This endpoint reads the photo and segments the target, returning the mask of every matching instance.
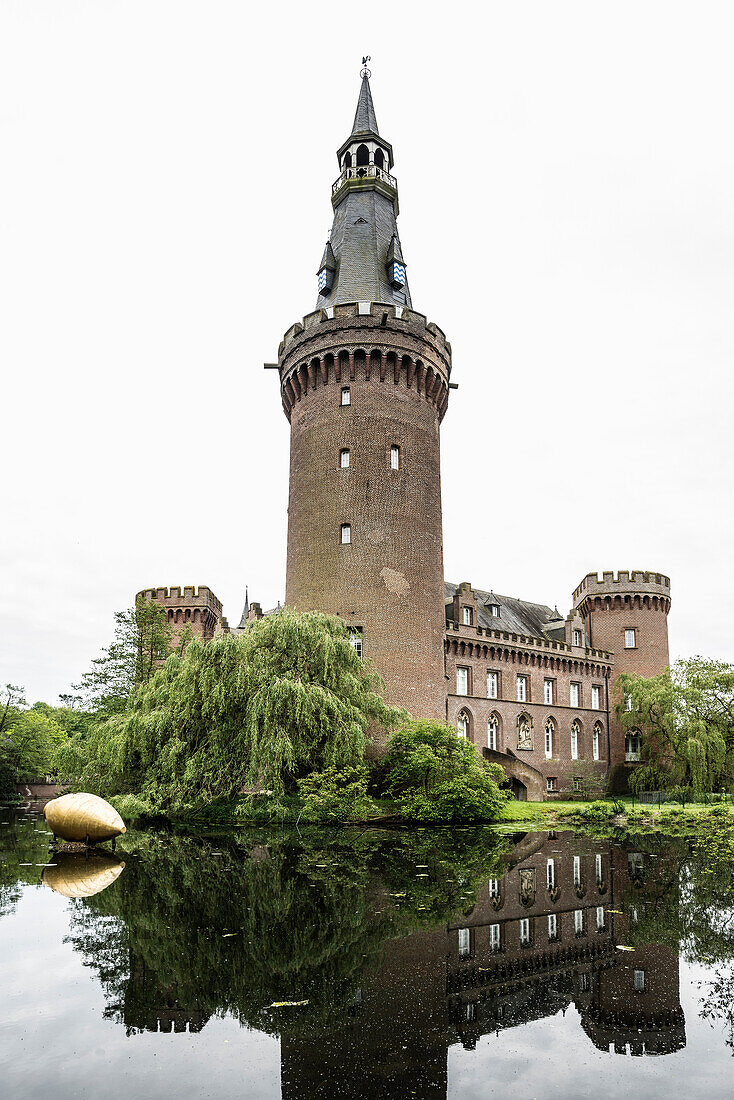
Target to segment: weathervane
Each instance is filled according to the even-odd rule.
[[[362,68],[360,74],[363,78],[371,76],[371,72],[367,66],[367,63],[371,60],[371,56],[364,56],[362,59]]]

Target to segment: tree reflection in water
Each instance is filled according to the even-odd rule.
[[[338,1095],[361,1096],[387,1090],[393,1095],[446,1096],[448,1047],[459,1042],[471,1049],[481,1038],[576,1006],[586,1041],[609,1053],[667,1054],[687,1043],[677,975],[679,955],[717,968],[701,1011],[712,1020],[723,1016],[731,1028],[732,878],[725,859],[713,867],[702,845],[651,836],[612,840],[549,832],[503,837],[489,830],[389,832],[311,832],[304,837],[266,832],[206,837],[140,833],[126,844],[124,873],[98,896],[72,902],[71,942],[98,975],[106,994],[106,1013],[133,1034],[141,1030],[198,1031],[215,1015],[231,1014],[245,1026],[280,1035],[283,1097],[311,1096],[328,1081],[340,1081]]]

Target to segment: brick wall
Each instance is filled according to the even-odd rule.
[[[427,329],[424,318],[404,311],[405,321],[387,307],[373,305],[374,314],[359,315],[356,307],[337,307],[337,319],[312,324],[288,337],[281,349],[280,371],[283,400],[291,423],[291,448],[286,603],[300,610],[314,609],[341,616],[349,627],[361,629],[364,657],[384,678],[386,701],[405,707],[417,717],[443,717],[445,706],[443,655],[444,614],[439,424],[445,406],[450,353],[446,342]],[[391,446],[400,447],[399,470],[391,469]],[[341,524],[350,524],[351,540],[347,546],[341,542]],[[340,468],[340,451],[349,449],[349,468]],[[350,387],[350,405],[341,405],[342,386]]]

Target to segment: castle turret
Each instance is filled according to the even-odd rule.
[[[354,632],[355,643],[384,679],[387,701],[407,707],[416,716],[440,717],[446,712],[443,655],[444,610],[439,429],[448,401],[452,350],[442,331],[412,308],[397,227],[398,202],[392,148],[378,132],[368,73],[364,71],[352,134],[338,151],[340,174],[332,188],[333,228],[319,271],[317,310],[289,329],[280,345],[278,359],[283,407],[291,425],[290,479],[286,603],[300,610],[316,609],[341,616]]]
[[[596,573],[587,574],[573,593],[573,608],[583,617],[588,645],[613,652],[615,681],[621,672],[650,677],[669,667],[669,655],[667,618],[670,608],[670,579],[662,574],[642,571],[603,572],[601,579]],[[613,708],[621,699],[618,688],[612,687],[610,726],[612,748],[611,764],[638,755],[639,745],[628,738],[625,751],[625,737]]]
[[[210,641],[219,630],[229,631],[222,616],[222,604],[209,587],[203,586],[187,586],[157,587],[143,590],[137,594],[136,599],[144,599],[155,602],[165,609],[168,621],[172,629],[174,642],[187,626],[192,636],[204,641]]]

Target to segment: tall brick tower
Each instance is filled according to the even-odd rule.
[[[670,579],[663,574],[641,571],[603,572],[601,579],[596,573],[587,574],[573,593],[573,606],[583,617],[588,645],[614,653],[614,680],[622,673],[651,677],[669,666],[668,626],[667,619],[671,604]],[[613,707],[621,701],[619,689],[613,686],[610,704],[611,764],[624,761],[624,737]]]
[[[416,717],[443,717],[445,702],[443,654],[444,610],[439,426],[448,403],[452,350],[441,329],[413,310],[397,226],[398,198],[391,145],[379,134],[369,83],[369,70],[364,69],[352,133],[338,150],[339,175],[332,187],[333,227],[319,268],[317,308],[286,332],[278,356],[282,403],[291,428],[286,604],[300,610],[317,609],[342,617],[363,647],[363,655],[384,678],[387,701],[407,707]]]

